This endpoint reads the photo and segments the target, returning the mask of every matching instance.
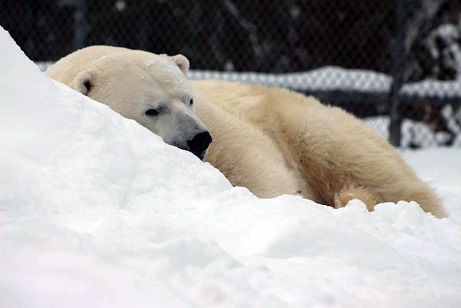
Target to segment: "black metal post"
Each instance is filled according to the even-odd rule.
[[[393,79],[390,94],[390,117],[389,136],[389,140],[394,146],[399,147],[401,143],[401,139],[402,117],[399,111],[400,101],[400,97],[399,93],[404,82],[405,60],[406,56],[405,49],[405,42],[407,13],[406,0],[395,0],[396,9],[395,20],[395,38],[393,52],[393,64],[392,75]]]
[[[148,41],[149,37],[148,30],[150,27],[149,23],[148,8],[149,3],[145,0],[141,1],[138,1],[139,8],[137,12],[139,17],[137,25],[138,29],[137,34],[137,48],[143,50],[147,50],[148,48]]]
[[[74,51],[86,47],[87,29],[87,5],[86,0],[76,0],[75,3],[74,26]]]

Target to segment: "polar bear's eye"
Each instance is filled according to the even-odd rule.
[[[190,106],[192,106],[194,102],[193,99],[190,99],[190,103],[189,101]]]
[[[159,112],[155,109],[149,109],[144,113],[148,116],[158,116],[159,114]]]

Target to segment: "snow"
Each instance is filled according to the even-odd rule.
[[[259,199],[243,188],[233,188],[221,173],[189,153],[167,145],[159,138],[134,122],[123,118],[108,108],[48,79],[24,54],[4,30],[0,28],[0,90],[0,301],[4,307],[191,307],[199,306],[262,307],[296,306],[331,307],[395,306],[400,307],[461,307],[461,162],[459,149],[433,149],[416,152],[406,151],[402,154],[421,177],[437,189],[449,213],[450,218],[438,219],[424,212],[413,202],[388,203],[377,206],[376,211],[369,213],[361,202],[353,201],[345,208],[337,210],[294,196],[283,196],[273,199]]]
[[[426,149],[440,147],[440,145],[447,141],[450,136],[445,132],[436,132],[428,125],[421,122],[408,119],[404,119],[402,125],[401,130],[402,134],[400,148],[403,149],[409,149],[413,144]],[[390,120],[388,116],[376,116],[374,117],[368,117],[363,120],[365,123],[376,131],[384,138],[388,140],[389,138],[389,130],[384,128],[389,128]],[[461,128],[454,121],[455,117],[461,118],[460,116],[454,115],[451,106],[447,106],[442,111],[447,113],[446,119],[448,119],[447,123],[449,128],[455,135],[453,142],[452,147],[457,148],[461,148]]]
[[[447,23],[449,24],[442,24],[432,31],[428,39],[428,46],[431,53],[432,57],[440,62],[445,62],[444,65],[450,68],[456,72],[456,79],[459,80],[461,79],[461,49],[459,43],[458,44],[461,34],[456,25]]]

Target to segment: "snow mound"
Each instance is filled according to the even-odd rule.
[[[233,188],[221,173],[191,154],[164,144],[162,140],[133,121],[125,119],[108,108],[48,79],[22,52],[6,31],[0,28],[0,90],[0,301],[4,307],[113,307],[226,306],[260,307],[273,306],[346,306],[461,307],[461,247],[460,176],[455,170],[461,170],[458,153],[445,152],[452,159],[434,161],[430,169],[423,169],[428,163],[424,156],[412,161],[412,153],[404,153],[423,176],[438,185],[452,217],[441,220],[423,212],[416,203],[381,204],[370,214],[359,200],[338,211],[295,196],[287,196],[266,200],[259,199],[243,188]],[[441,173],[445,182],[436,180]]]

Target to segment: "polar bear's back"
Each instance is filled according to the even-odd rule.
[[[284,89],[268,87],[256,84],[206,80],[192,83],[195,90],[240,122],[251,126],[272,141],[284,158],[277,163],[287,166],[287,171],[296,173],[306,183],[298,187],[304,187],[303,195],[319,203],[340,207],[346,205],[350,199],[362,199],[371,211],[378,202],[417,201],[423,209],[441,218],[445,215],[439,200],[431,189],[417,177],[413,170],[405,163],[395,148],[359,119],[339,108],[324,105],[314,98]],[[272,152],[261,149],[269,156]],[[275,166],[267,165],[268,170]],[[260,185],[265,185],[263,180]]]

